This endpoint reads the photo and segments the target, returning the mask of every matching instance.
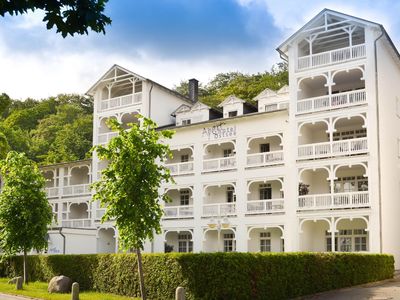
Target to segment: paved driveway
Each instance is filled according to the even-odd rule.
[[[318,294],[302,298],[300,299],[311,300],[353,300],[363,299],[378,300],[384,300],[389,299],[400,300],[400,275],[396,275],[393,279],[357,286],[355,287],[342,289]]]
[[[0,292],[0,300],[26,300],[31,299],[33,298],[28,298],[24,297],[14,296],[5,294],[1,294]]]

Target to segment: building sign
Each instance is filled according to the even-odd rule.
[[[227,126],[226,123],[220,123],[220,124],[212,126],[213,127],[204,127],[202,131],[202,138],[209,140],[207,141],[216,140],[227,138],[236,137],[236,125]]]

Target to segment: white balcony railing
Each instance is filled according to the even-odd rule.
[[[314,112],[352,106],[361,104],[366,102],[366,93],[365,89],[361,89],[363,90],[358,90],[329,95],[318,97],[304,99],[297,102],[296,113],[298,114]]]
[[[249,200],[247,203],[247,214],[255,214],[274,213],[283,212],[284,208],[284,200],[282,199],[273,199],[269,200]]]
[[[193,216],[193,206],[185,205],[181,205],[183,206],[168,206],[164,207],[164,214],[163,218],[166,219],[171,219],[188,218],[192,218]]]
[[[98,135],[98,144],[100,145],[104,145],[108,143],[112,138],[118,135],[118,132],[110,132],[106,133],[103,133]]]
[[[194,171],[193,166],[194,166],[192,161],[190,162],[175,163],[169,164],[164,165],[170,170],[170,174],[176,176],[181,175],[192,174]]]
[[[225,170],[234,169],[236,168],[236,157],[232,156],[234,157],[228,157],[212,159],[205,159],[203,162],[203,171],[206,172],[221,171]]]
[[[310,159],[335,156],[357,154],[364,153],[368,152],[368,142],[366,137],[364,138],[358,138],[331,142],[317,143],[305,145],[300,145],[298,148],[298,159]]]
[[[90,184],[83,184],[79,185],[75,185],[65,186],[63,188],[62,195],[65,196],[70,196],[90,194],[91,193]]]
[[[278,164],[282,164],[283,162],[283,151],[274,151],[270,152],[265,152],[261,153],[249,154],[247,156],[247,167],[265,166]]]
[[[59,195],[59,188],[57,187],[53,187],[51,188],[46,188],[45,191],[48,199],[55,198],[57,198]]]
[[[236,203],[219,203],[217,204],[209,204],[203,205],[203,216],[206,217],[219,216],[223,216],[236,215]]]
[[[103,100],[101,100],[99,107],[99,112],[114,109],[125,107],[133,105],[138,105],[142,103],[142,92],[128,95]]]
[[[355,46],[338,49],[320,53],[301,57],[298,58],[297,71],[301,70],[323,66],[348,61],[354,59],[362,58],[366,56],[366,51],[365,44],[361,44]]]
[[[92,220],[90,219],[72,219],[70,220],[63,220],[61,221],[62,227],[73,228],[88,228],[92,227]]]
[[[314,195],[298,196],[298,210],[311,210],[330,209],[351,208],[368,207],[370,204],[369,199],[369,195],[368,191],[354,192],[343,193],[325,194]]]

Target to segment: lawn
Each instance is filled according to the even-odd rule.
[[[48,300],[62,300],[71,299],[71,294],[51,294],[47,292],[48,283],[43,282],[32,282],[24,286],[23,290],[15,290],[15,284],[12,285],[7,283],[9,279],[7,278],[0,278],[0,292],[8,294],[21,295],[36,298]],[[100,293],[88,291],[89,292],[80,292],[80,300],[100,300],[132,300],[132,298],[110,294]]]

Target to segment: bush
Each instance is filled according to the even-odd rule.
[[[173,299],[176,287],[185,286],[188,299],[286,299],[343,287],[385,279],[393,277],[394,267],[394,256],[377,254],[331,253],[216,253],[193,254],[151,254],[143,255],[144,272],[147,294],[150,299]],[[29,273],[31,280],[48,281],[54,276],[63,274],[80,283],[81,288],[131,296],[139,296],[140,292],[137,273],[136,256],[132,254],[101,254],[97,255],[65,255],[29,256]],[[22,257],[13,257],[4,261],[0,266],[0,275],[11,277],[22,273]]]

